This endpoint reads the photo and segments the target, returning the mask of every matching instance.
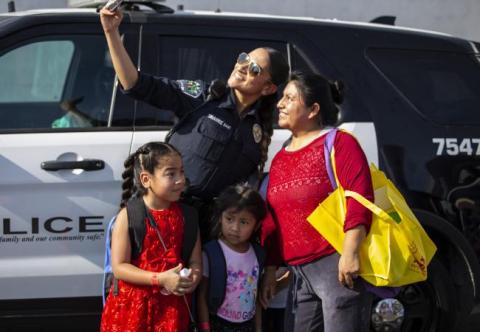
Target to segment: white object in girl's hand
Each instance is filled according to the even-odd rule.
[[[162,288],[160,291],[161,294],[164,295],[171,295],[172,293],[165,288]]]
[[[187,268],[183,268],[179,273],[180,276],[183,277],[189,277],[192,271],[191,269]],[[162,288],[160,292],[163,295],[171,295],[172,293],[166,289],[164,288]]]
[[[189,277],[192,271],[190,268],[183,268],[179,273],[180,276],[183,277]]]
[[[108,10],[113,12],[114,11],[118,8],[123,1],[124,0],[109,0],[106,4],[104,8],[108,9]]]

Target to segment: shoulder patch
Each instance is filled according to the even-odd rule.
[[[201,95],[205,87],[204,86],[204,82],[200,80],[177,80],[177,82],[181,88],[182,92],[192,97],[197,98]]]

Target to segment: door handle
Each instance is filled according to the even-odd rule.
[[[41,168],[47,171],[53,171],[75,169],[82,169],[86,171],[92,171],[104,169],[106,163],[102,160],[96,159],[85,159],[87,160],[75,161],[45,161],[41,163]]]

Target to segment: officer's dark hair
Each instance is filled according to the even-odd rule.
[[[221,236],[221,218],[223,212],[229,209],[234,209],[235,212],[239,212],[243,210],[246,210],[254,216],[257,224],[256,227],[258,231],[260,223],[265,217],[267,212],[265,202],[259,193],[248,185],[240,184],[230,186],[223,190],[215,200],[212,216],[212,224],[213,226],[211,234],[212,238],[217,239]]]
[[[263,173],[264,166],[268,158],[268,148],[271,141],[271,137],[273,134],[273,128],[274,112],[278,98],[278,88],[277,93],[261,97],[261,102],[258,113],[261,123],[263,131],[261,146],[261,154],[262,152],[259,168],[259,174]],[[269,53],[269,63],[268,70],[270,75],[270,79],[272,83],[279,87],[285,84],[288,78],[289,72],[289,66],[284,56],[278,50],[268,47],[260,47]]]
[[[147,193],[147,189],[142,186],[140,179],[140,172],[145,171],[154,174],[155,169],[160,165],[161,159],[170,155],[175,154],[181,157],[179,151],[169,144],[161,142],[149,142],[138,148],[136,152],[132,154],[125,160],[124,165],[125,169],[122,175],[123,180],[122,187],[122,196],[120,206],[121,208],[125,207],[128,200],[133,196],[141,197]]]
[[[296,71],[290,75],[289,82],[293,82],[301,95],[304,102],[307,107],[311,107],[314,103],[318,103],[320,107],[319,118],[319,122],[321,126],[333,126],[337,124],[339,116],[339,106],[343,100],[344,84],[340,81],[330,81],[320,74],[313,74]]]

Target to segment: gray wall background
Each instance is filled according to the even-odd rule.
[[[166,0],[165,4],[176,9],[178,5],[182,4],[186,10],[214,10],[218,8],[223,11],[245,12],[282,15],[315,17],[316,18],[335,18],[341,20],[367,22],[378,16],[385,15],[390,15],[398,17],[395,25],[438,31],[473,40],[480,41],[480,0],[281,0]],[[57,8],[66,7],[72,3],[86,0],[15,0],[17,10],[21,10],[37,8]],[[8,0],[0,0],[0,12],[6,12]]]
[[[313,17],[318,18],[334,18],[343,20],[367,22],[378,16],[385,15],[397,16],[396,25],[438,31],[474,40],[480,42],[480,0],[282,0],[167,0],[166,4],[176,8],[178,4],[183,4],[186,9],[203,9],[214,10],[219,8],[223,11],[251,12],[255,13]]]
[[[32,9],[47,8],[64,8],[68,6],[68,0],[14,0],[15,4],[15,7],[17,11]],[[7,12],[8,7],[7,4],[12,0],[0,0],[0,12]]]

